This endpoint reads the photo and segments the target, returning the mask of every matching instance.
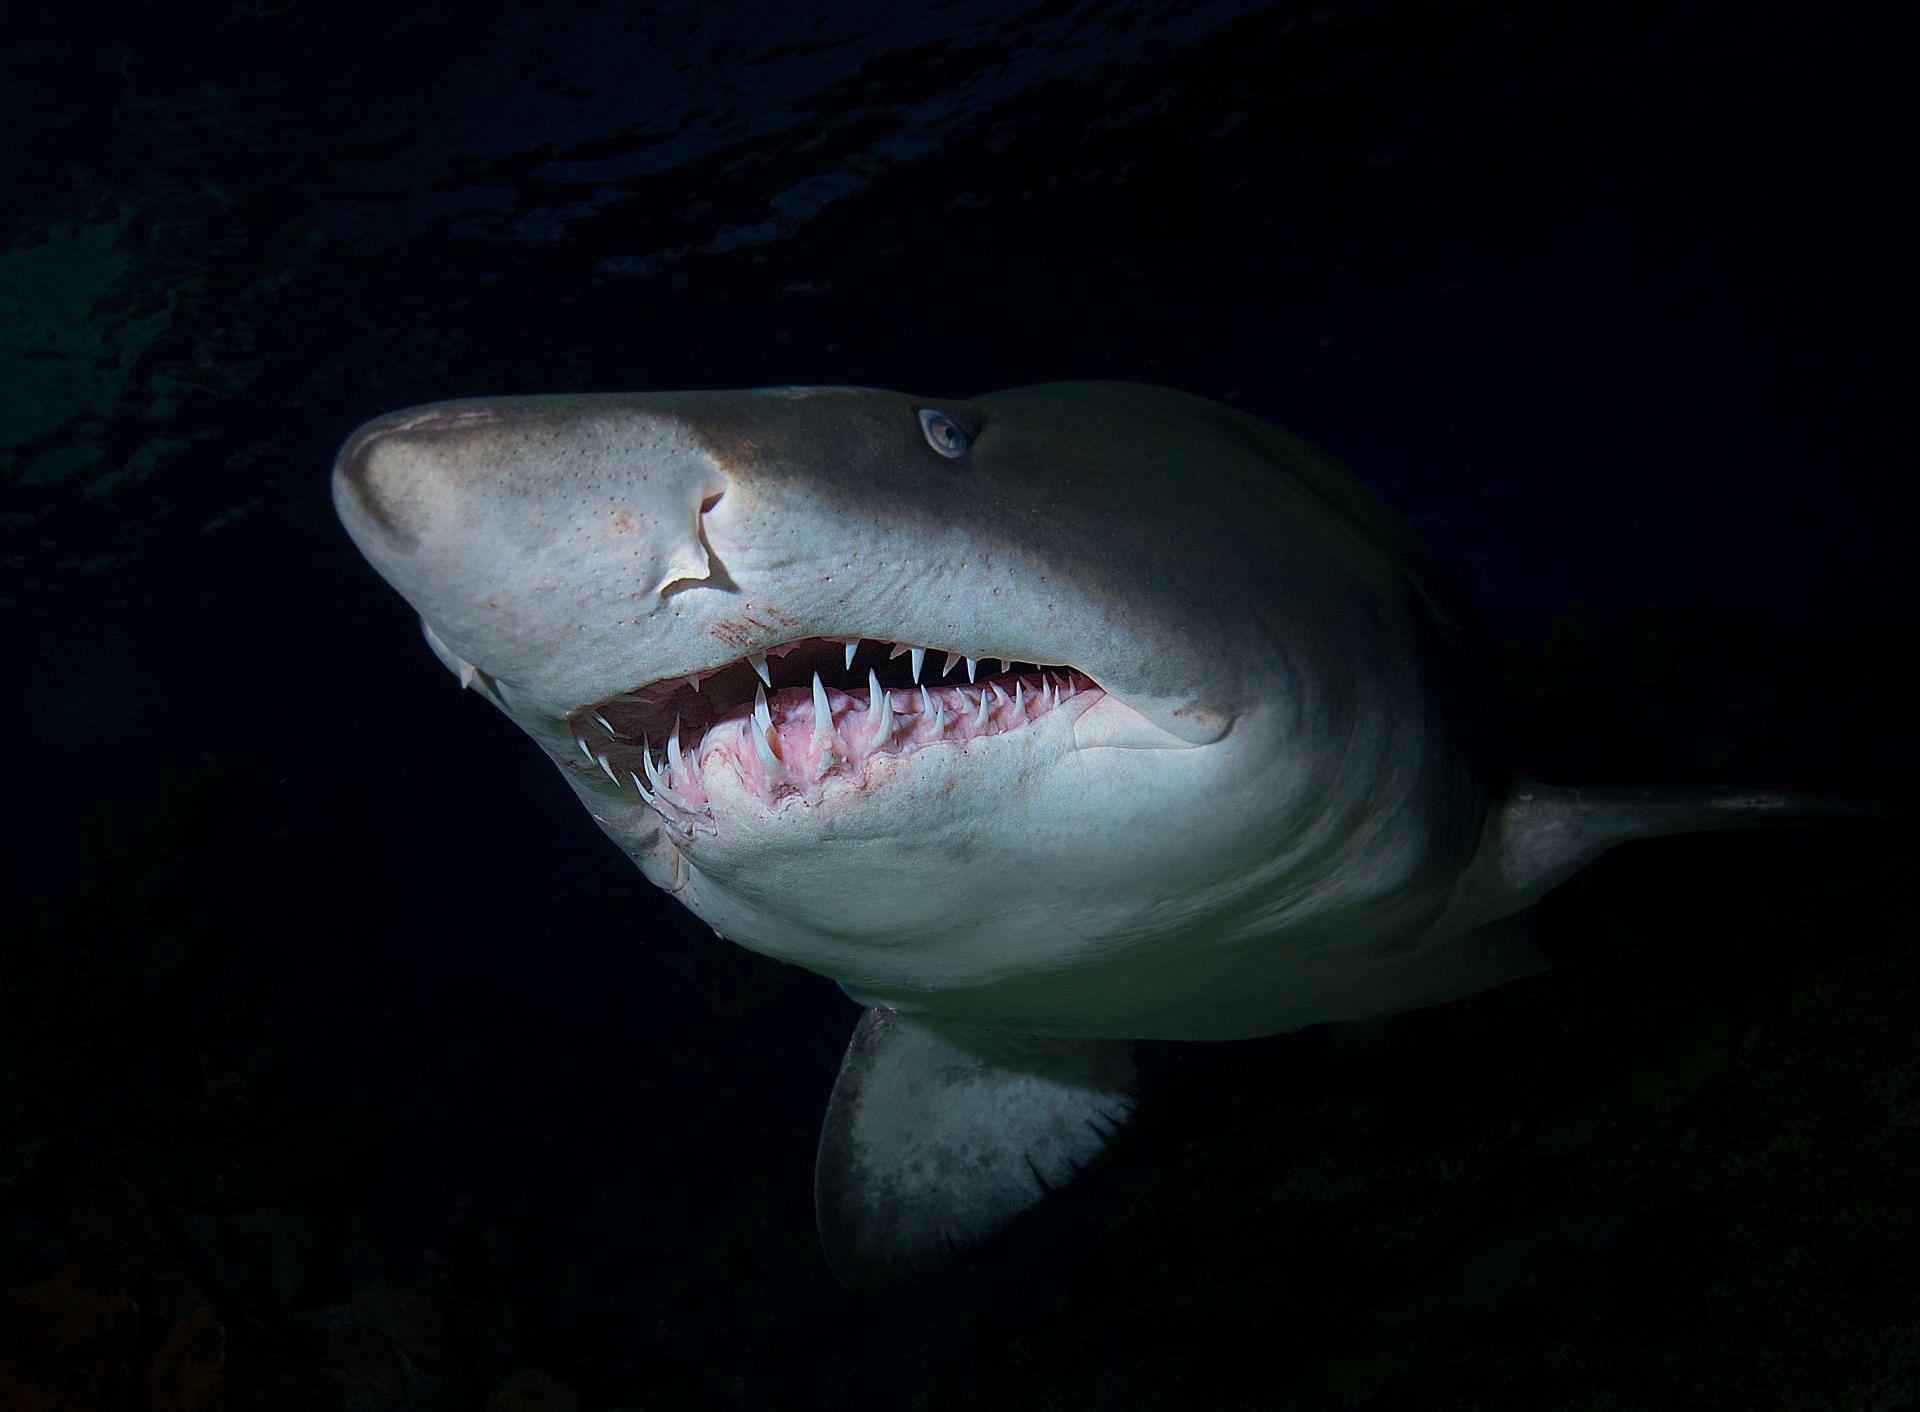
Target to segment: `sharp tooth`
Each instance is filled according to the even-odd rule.
[[[944,655],[945,659],[940,673],[943,677],[951,673],[954,668],[962,659],[961,654],[947,650]]]
[[[575,736],[576,744],[589,763],[593,762],[594,756],[583,737]]]
[[[988,709],[988,693],[984,690],[980,693],[979,706],[973,723],[976,731],[984,729],[987,723]]]
[[[1059,704],[1058,687],[1054,678],[1049,673],[1046,677],[1046,690],[1045,695],[1048,710],[1052,710]]]
[[[972,657],[965,657],[968,681],[971,683],[975,681],[977,665],[976,660]]]
[[[610,780],[618,788],[619,784],[617,777],[611,769],[604,755],[594,757],[596,761]]]
[[[748,662],[765,686],[771,687],[771,680],[764,652],[755,652],[748,655]]]
[[[619,733],[612,727],[603,714],[597,711],[593,713],[594,718],[610,736],[618,737]]]
[[[890,651],[888,661],[905,654],[911,650],[910,645],[905,643],[895,643]]]
[[[1024,682],[1022,678],[1016,678],[1016,689],[1013,700],[1014,712],[1024,718],[1025,713],[1024,692]]]
[[[672,733],[668,736],[667,747],[670,773],[684,771],[684,758],[680,741],[680,718],[676,715]]]
[[[662,788],[663,781],[660,773],[649,750],[643,754],[643,767],[648,781],[656,791]]]
[[[869,669],[869,715],[874,722],[873,735],[869,748],[876,748],[887,739],[891,731],[892,717],[890,702],[886,693],[881,690],[875,670]]]
[[[833,731],[831,707],[819,673],[814,671],[811,690],[814,716],[812,738],[817,743],[831,738]]]
[[[749,731],[755,750],[756,755],[769,782],[773,782],[781,774],[779,761],[773,753],[763,731],[755,729]]]
[[[776,758],[780,758],[779,737],[771,718],[770,712],[763,688],[756,688],[756,702],[753,713],[756,740],[765,744],[767,751]]]
[[[911,650],[911,664],[912,678],[915,683],[920,683],[926,653],[926,649],[914,646]]]
[[[650,805],[655,803],[655,796],[649,791],[636,774],[630,771],[630,776],[637,790],[645,801]]]
[[[989,687],[997,699],[997,703],[1003,705],[1010,699],[999,683],[996,681],[989,683]]]
[[[844,643],[844,662],[846,670],[850,670],[858,647],[858,640],[849,640]]]
[[[1000,660],[1000,670],[1003,675],[1011,671],[1011,663],[1009,659],[1001,658]]]
[[[920,693],[922,714],[931,714],[933,707],[928,689],[923,683],[920,687]]]
[[[700,688],[700,677],[698,673],[687,675],[686,682],[687,688],[697,695]]]
[[[936,734],[944,733],[945,723],[944,701],[935,701],[934,706],[934,729]]]
[[[648,779],[660,799],[673,806],[686,812],[693,812],[687,800],[671,788],[669,783],[655,764],[652,756],[649,752],[643,756],[643,765]]]

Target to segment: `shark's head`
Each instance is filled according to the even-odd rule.
[[[435,653],[546,748],[601,825],[647,872],[728,938],[823,971],[862,995],[925,996],[1036,972],[1070,970],[1113,949],[1219,923],[1318,828],[1338,829],[1422,766],[1384,692],[1418,694],[1427,650],[1399,626],[1408,585],[1364,493],[1267,424],[1178,393],[1114,384],[1062,384],[955,401],[852,388],[490,399],[417,407],[367,424],[342,449],[333,477],[337,509],[361,550],[418,612]],[[1363,783],[1350,801],[1329,786],[1358,769]]]

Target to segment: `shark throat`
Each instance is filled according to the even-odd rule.
[[[769,647],[717,668],[649,683],[570,712],[566,725],[577,750],[621,789],[629,786],[670,825],[685,831],[711,828],[712,808],[706,781],[714,770],[730,770],[749,794],[770,808],[791,797],[817,804],[829,788],[867,789],[873,762],[1008,734],[1068,705],[1083,711],[1105,694],[1089,675],[1073,667],[992,658],[975,660],[954,652],[860,638],[809,637]]]

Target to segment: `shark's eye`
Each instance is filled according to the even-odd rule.
[[[939,454],[950,459],[960,458],[967,449],[967,437],[960,427],[949,417],[934,409],[924,408],[919,410],[918,416],[928,443]]]

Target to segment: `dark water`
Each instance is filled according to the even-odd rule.
[[[819,1258],[808,1193],[818,1116],[855,1012],[828,983],[727,948],[633,874],[510,726],[450,683],[332,519],[324,478],[345,433],[379,411],[444,396],[579,389],[863,382],[949,396],[1068,376],[1164,381],[1273,417],[1344,459],[1434,542],[1504,642],[1517,762],[1556,781],[1772,784],[1899,800],[1910,790],[1912,375],[1909,17],[1875,6],[1365,4],[438,6],[258,4],[47,8],[8,18],[0,271],[9,885],[0,955],[0,1408],[522,1408],[1897,1407],[1920,1400],[1920,992],[1904,830],[1695,839],[1621,850],[1554,896],[1545,920],[1566,968],[1379,1028],[1147,1051],[1148,1098],[1111,1158],[950,1276],[880,1298],[843,1292]]]

